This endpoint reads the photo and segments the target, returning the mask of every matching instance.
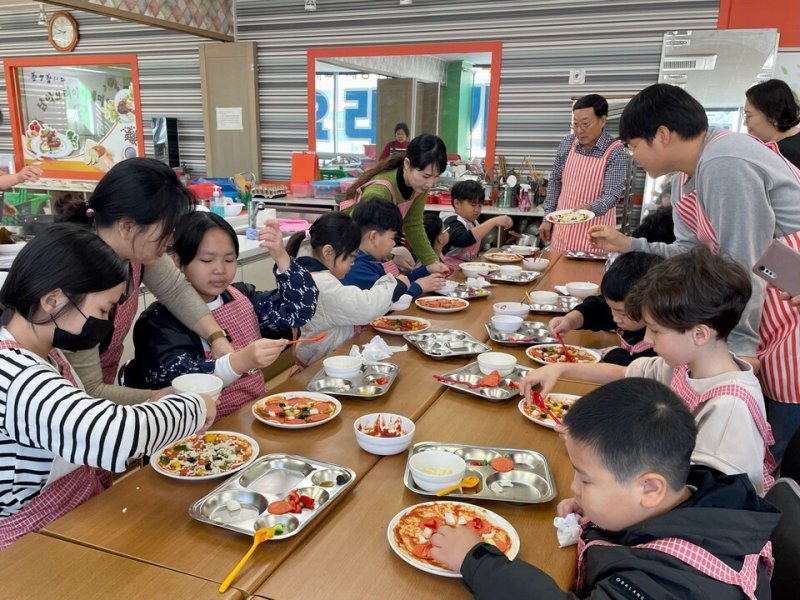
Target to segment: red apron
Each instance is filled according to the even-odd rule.
[[[443,258],[443,263],[453,272],[459,270],[461,262],[469,262],[475,260],[480,250],[480,242],[476,241],[475,243],[467,247],[458,248],[456,247],[451,248]]]
[[[698,394],[687,382],[688,368],[685,364],[675,368],[669,387],[683,400],[691,414],[694,415],[709,399],[720,396],[735,396],[744,402],[763,440],[764,452],[763,472],[764,484],[763,494],[767,493],[774,483],[774,479],[771,474],[777,467],[776,462],[769,449],[775,442],[771,427],[759,409],[758,402],[748,390],[741,386],[735,385],[720,385],[702,394]]]
[[[80,466],[42,488],[39,494],[26,503],[18,512],[0,520],[0,548],[4,548],[26,534],[39,530],[64,515],[112,485],[112,474],[102,469],[85,466]],[[63,377],[76,387],[80,387],[76,376],[70,365],[57,349],[52,349],[48,356],[58,367]],[[0,340],[0,349],[19,348],[19,343],[9,340]]]
[[[620,347],[626,351],[631,355],[639,353],[644,352],[653,348],[653,345],[643,340],[633,345],[632,345],[625,340],[623,336],[623,329],[618,329],[616,332],[620,340]]]
[[[611,153],[623,144],[618,141],[613,142],[600,158],[580,154],[576,152],[578,141],[572,144],[562,175],[562,188],[557,205],[557,210],[573,209],[586,204],[600,195],[603,189],[605,170]],[[592,252],[597,250],[588,242],[588,229],[596,225],[605,225],[616,228],[616,208],[612,207],[604,215],[600,215],[588,222],[553,226],[550,250],[556,252],[577,251]]]
[[[771,286],[767,286],[759,330],[760,342],[756,353],[761,365],[759,376],[765,396],[775,401],[796,404],[800,403],[800,312],[779,298],[780,291]],[[682,193],[677,208],[680,216],[702,245],[716,254],[719,250],[717,234],[697,199],[696,190],[686,196]],[[800,252],[800,232],[795,232],[778,238],[792,248]],[[800,183],[800,171],[779,153],[775,144],[765,144],[779,155],[791,169]],[[709,140],[708,144],[732,132],[722,131]],[[685,174],[682,179],[682,185],[688,180]]]
[[[737,571],[703,548],[680,538],[661,538],[652,542],[627,547],[648,550],[655,550],[669,555],[699,571],[713,580],[740,587],[749,600],[756,600],[755,592],[758,581],[758,565],[760,560],[766,564],[769,577],[771,577],[774,564],[771,542],[767,542],[759,554],[745,555],[741,570]],[[585,574],[584,555],[587,549],[593,546],[601,546],[612,547],[621,545],[601,540],[596,540],[586,543],[581,535],[578,542],[578,564],[577,591],[581,590]]]
[[[111,341],[107,349],[100,356],[103,384],[115,384],[120,361],[124,350],[123,343],[138,313],[138,294],[142,276],[143,265],[131,263],[132,276],[128,287],[130,291],[124,302],[116,307],[114,318],[114,330]]]
[[[227,291],[233,296],[233,300],[213,310],[212,313],[217,322],[231,337],[234,351],[240,350],[252,342],[261,338],[261,333],[253,305],[247,297],[242,294],[233,286],[228,286]],[[265,385],[263,372],[259,369],[255,369],[247,373],[243,374],[239,379],[224,389],[221,394],[217,404],[217,420],[233,412],[242,405],[255,400],[265,395]],[[206,357],[211,359],[211,354],[208,350]]]

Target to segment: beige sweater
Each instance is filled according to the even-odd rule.
[[[145,267],[142,274],[142,281],[160,302],[185,325],[191,328],[210,311],[207,306],[166,253],[154,263]],[[120,404],[134,404],[149,400],[150,391],[107,384],[103,384],[98,347],[89,350],[77,352],[64,352],[66,357],[77,373],[87,393],[93,397],[108,399]],[[136,297],[128,301],[138,301],[138,289]]]
[[[709,466],[726,474],[746,473],[760,496],[764,494],[763,464],[764,460],[764,442],[744,402],[735,396],[718,396],[710,399],[693,415],[698,428],[697,442],[692,457],[692,463]],[[762,415],[766,419],[763,397],[759,383],[750,365],[734,357],[741,371],[727,373],[704,379],[687,378],[688,385],[695,391],[701,394],[721,385],[738,385],[750,392],[758,402]],[[645,377],[669,385],[674,371],[660,356],[635,359],[627,368],[626,377]]]

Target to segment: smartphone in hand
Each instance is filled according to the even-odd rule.
[[[779,240],[773,240],[764,253],[756,262],[752,270],[757,275],[774,287],[794,297],[800,294],[800,254]]]

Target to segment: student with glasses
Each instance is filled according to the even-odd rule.
[[[539,235],[544,242],[550,242],[551,250],[561,252],[572,250],[587,252],[591,250],[586,236],[589,225],[596,224],[616,225],[616,205],[623,192],[628,162],[622,144],[604,131],[607,120],[608,103],[602,96],[591,94],[578,99],[573,106],[573,128],[575,133],[565,137],[558,148],[544,206],[545,214],[558,210],[571,209],[584,209],[592,211],[598,217],[589,222],[582,224],[554,225],[544,220],[539,229]]]

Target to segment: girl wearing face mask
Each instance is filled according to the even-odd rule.
[[[89,225],[129,266],[129,286],[113,317],[113,332],[98,347],[66,355],[89,392],[95,396],[108,398],[123,405],[160,397],[164,390],[155,391],[114,386],[123,350],[123,342],[138,312],[138,291],[141,282],[186,326],[208,341],[215,356],[220,357],[233,351],[227,336],[211,314],[207,306],[165,253],[175,227],[181,218],[190,212],[194,203],[191,194],[181,183],[171,168],[156,159],[132,158],[117,164],[102,178],[88,201],[74,200],[57,203],[56,210],[62,219]]]
[[[318,292],[311,275],[287,255],[277,221],[269,221],[265,227],[266,245],[275,264],[274,269],[278,290],[259,292],[249,283],[232,283],[237,270],[238,240],[233,228],[220,216],[207,212],[197,212],[184,217],[175,231],[174,260],[185,276],[208,306],[215,318],[231,336],[235,352],[215,361],[211,358],[208,346],[200,337],[182,324],[160,303],[153,303],[144,311],[134,327],[135,359],[125,369],[125,381],[152,387],[164,387],[177,375],[200,372],[212,373],[223,380],[225,387],[218,401],[217,418],[225,416],[244,404],[255,400],[265,394],[264,376],[260,369],[274,362],[292,336],[292,329],[301,327],[314,315]]]
[[[400,155],[381,161],[373,168],[361,175],[348,190],[346,200],[340,204],[340,210],[348,210],[356,203],[373,199],[380,199],[396,203],[403,216],[403,233],[410,243],[413,252],[427,268],[429,273],[448,273],[449,269],[442,263],[426,237],[423,220],[425,206],[429,191],[437,182],[440,175],[447,167],[447,151],[444,143],[437,135],[423,134],[416,137],[409,143],[404,156]],[[397,267],[388,257],[384,265],[386,272],[395,276],[399,274]]]
[[[54,225],[21,249],[0,292],[3,309],[0,331],[0,548],[8,545],[26,533],[40,529],[111,485],[110,471],[124,471],[128,460],[148,454],[206,427],[214,420],[215,404],[210,398],[192,394],[169,394],[154,402],[125,406],[92,397],[83,391],[79,378],[61,353],[61,349],[80,350],[95,346],[113,327],[110,316],[126,288],[128,269],[111,248],[90,231],[71,224]]]

